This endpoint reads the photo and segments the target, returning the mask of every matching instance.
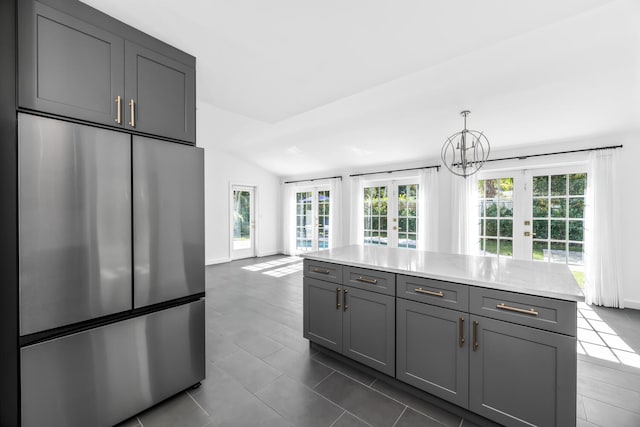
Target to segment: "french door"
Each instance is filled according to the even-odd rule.
[[[418,206],[419,184],[411,181],[390,181],[365,184],[363,188],[364,244],[416,249],[418,240],[419,215]]]
[[[587,175],[583,168],[566,168],[544,169],[485,175],[478,182],[478,250],[479,254],[568,264],[579,284],[583,282],[584,262],[584,222]]]
[[[248,186],[232,185],[231,194],[232,235],[231,238],[231,258],[234,259],[246,258],[255,256],[255,187]]]
[[[296,251],[301,252],[329,249],[331,196],[329,188],[317,187],[296,192]]]

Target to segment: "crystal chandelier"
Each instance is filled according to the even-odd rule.
[[[447,139],[442,148],[441,157],[444,164],[453,174],[467,178],[466,177],[475,173],[481,168],[488,158],[490,150],[490,145],[488,140],[482,132],[467,129],[466,120],[471,111],[465,110],[460,113],[464,118],[464,129],[454,134]]]

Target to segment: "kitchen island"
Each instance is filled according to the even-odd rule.
[[[324,348],[380,372],[385,379],[402,383],[470,412],[507,426],[576,426],[576,303],[584,298],[567,265],[357,245],[304,254],[304,337]]]

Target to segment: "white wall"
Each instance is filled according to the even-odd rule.
[[[208,119],[209,107],[205,104],[199,104],[197,112],[197,145],[204,148],[205,152],[205,261],[207,265],[231,261],[230,244],[231,229],[230,224],[230,211],[231,205],[230,184],[238,184],[256,187],[256,256],[264,256],[282,252],[280,212],[281,208],[280,195],[280,182],[277,176],[223,150],[225,142],[213,139],[216,124]]]
[[[619,243],[620,263],[621,268],[620,275],[624,288],[625,307],[640,309],[640,268],[635,266],[640,255],[640,228],[635,223],[636,217],[640,215],[640,165],[640,145],[637,141],[640,137],[640,131],[600,137],[586,137],[581,139],[533,144],[515,149],[492,152],[491,158],[499,158],[615,145],[624,144],[617,167],[620,188],[615,193],[618,198],[618,204],[623,208],[617,211],[618,223],[622,225],[622,238]],[[440,159],[426,159],[421,161],[404,164],[382,165],[366,169],[337,171],[330,171],[314,176],[303,176],[287,177],[287,179],[301,179],[332,175],[343,175],[343,204],[344,208],[343,229],[347,244],[350,228],[349,209],[351,198],[351,180],[349,174],[441,164]],[[453,179],[459,180],[442,167],[439,173],[439,251],[451,252],[452,208],[451,190]],[[487,163],[483,170],[510,169],[524,169],[538,167],[547,167],[569,162],[586,162],[588,153],[572,154]],[[369,178],[390,179],[391,175],[376,175]]]

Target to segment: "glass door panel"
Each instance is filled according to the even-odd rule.
[[[418,196],[418,184],[398,185],[397,215],[398,219],[398,247],[415,249],[417,248],[418,224],[417,208]]]
[[[378,186],[374,187],[364,187],[364,244],[388,246],[388,190],[387,186]]]
[[[512,177],[478,180],[478,219],[479,235],[478,248],[481,255],[513,257],[513,229],[514,217],[513,201],[514,181]]]
[[[255,244],[254,231],[255,227],[254,216],[254,187],[247,187],[233,186],[232,193],[232,220],[233,224],[232,245],[232,259],[251,257],[255,256]]]
[[[330,191],[325,189],[319,189],[315,188],[307,191],[296,192],[296,251],[303,252],[321,250],[329,248],[330,227]]]

